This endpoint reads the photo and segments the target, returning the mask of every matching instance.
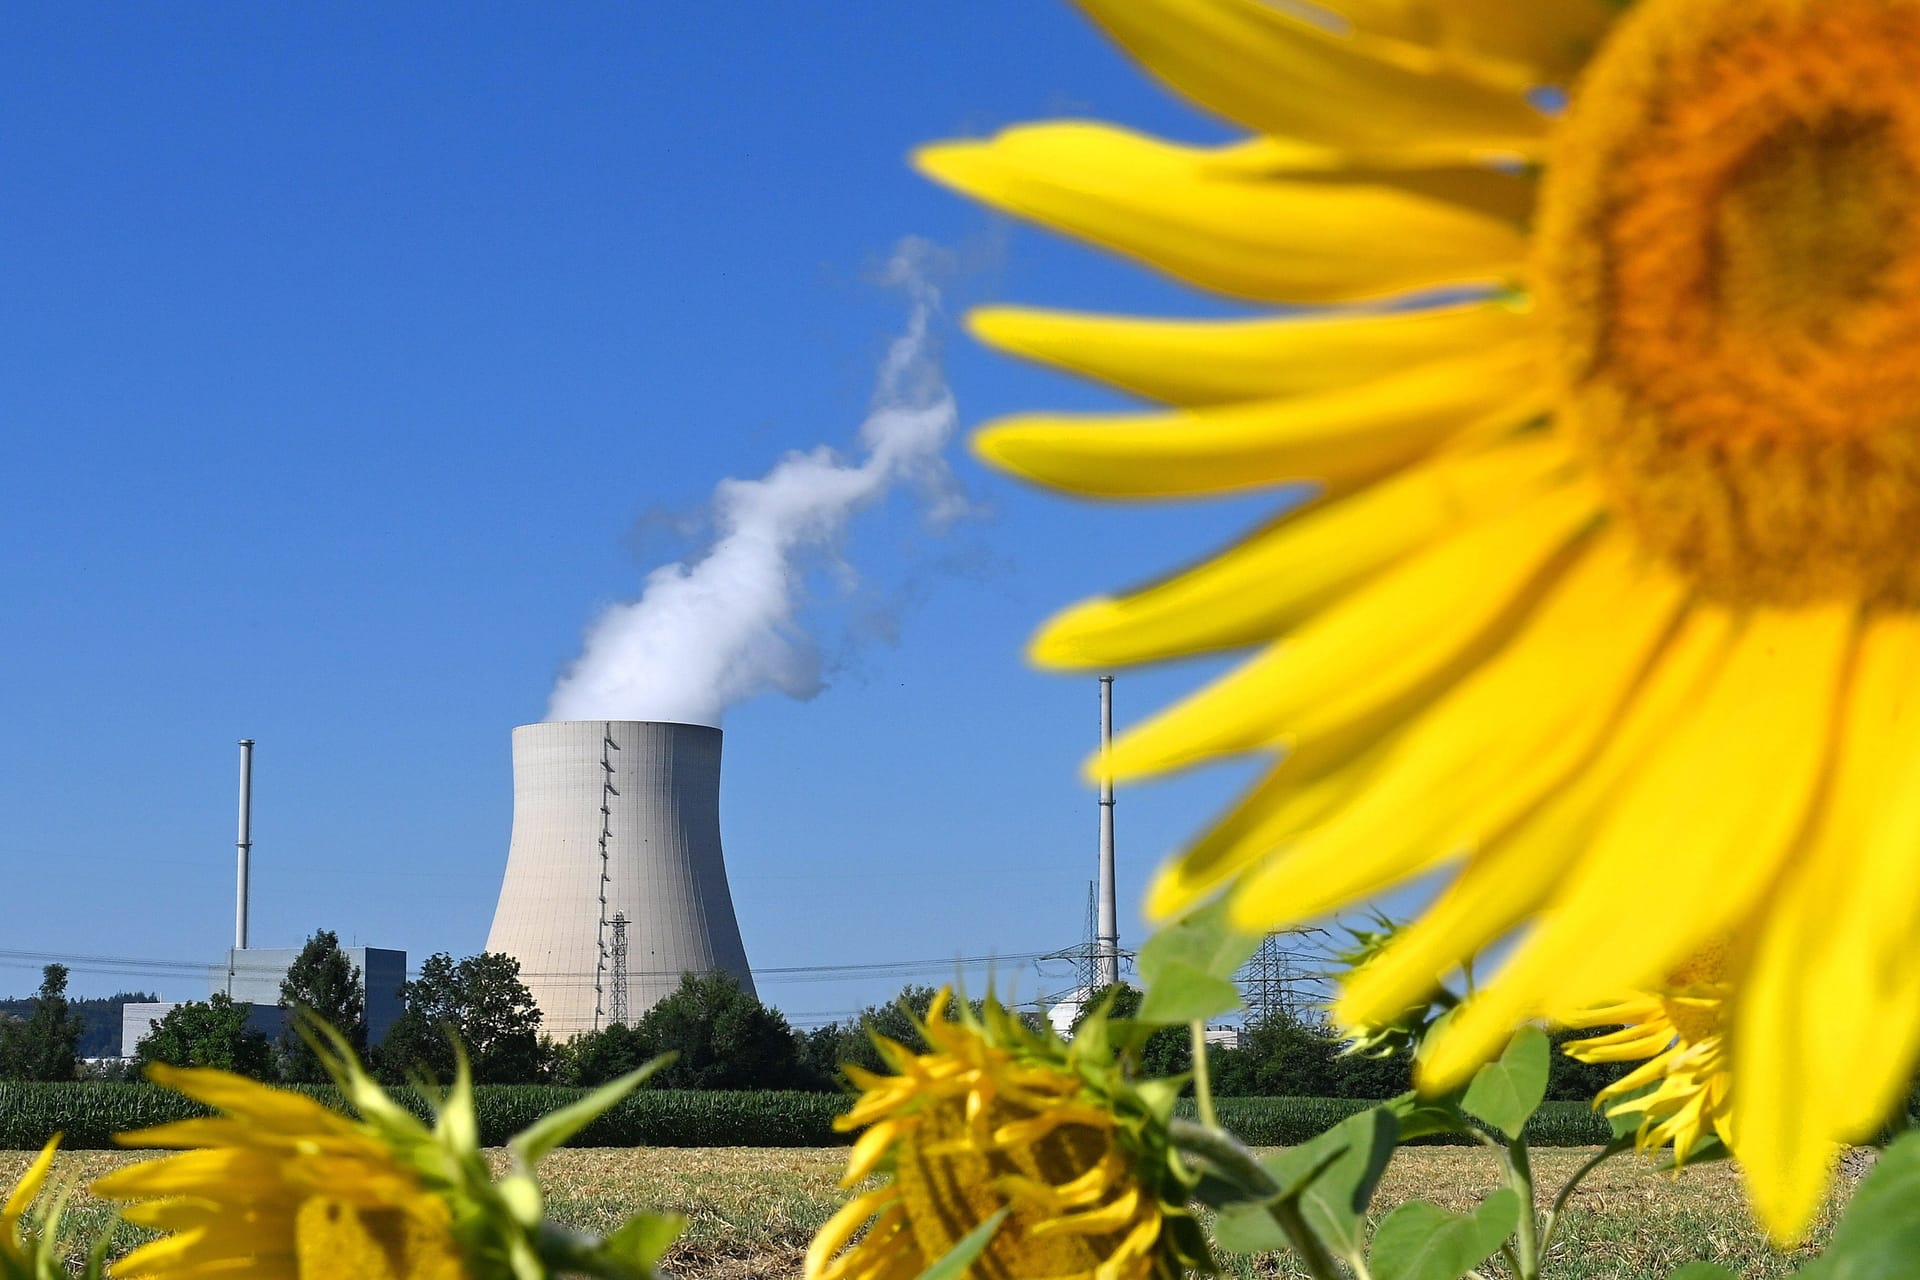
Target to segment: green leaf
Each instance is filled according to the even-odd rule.
[[[1824,1253],[1800,1273],[1803,1280],[1904,1280],[1914,1274],[1914,1259],[1920,1256],[1920,1134],[1908,1133],[1884,1150],[1871,1173],[1860,1183],[1845,1214]]]
[[[1407,1092],[1383,1104],[1396,1115],[1398,1123],[1398,1143],[1403,1144],[1415,1139],[1436,1134],[1465,1132],[1469,1123],[1453,1097],[1424,1098],[1415,1092]]]
[[[653,1073],[670,1063],[678,1054],[669,1053],[660,1055],[636,1070],[604,1085],[577,1101],[544,1116],[508,1141],[508,1148],[529,1166],[536,1164],[547,1154],[564,1143],[580,1130],[621,1101]]]
[[[1261,935],[1234,930],[1228,922],[1226,902],[1223,897],[1157,932],[1143,945],[1138,958],[1138,969],[1150,995],[1167,965],[1179,964],[1217,978],[1230,979],[1259,946]]]
[[[1684,1265],[1669,1274],[1667,1280],[1741,1280],[1736,1273],[1719,1264],[1705,1261],[1696,1261]]]
[[[1458,1280],[1499,1248],[1516,1231],[1521,1199],[1512,1188],[1502,1188],[1487,1198],[1471,1216],[1455,1213],[1423,1201],[1407,1202],[1388,1215],[1375,1232],[1368,1264],[1377,1280]]]
[[[1240,989],[1230,979],[1212,974],[1183,960],[1169,960],[1162,964],[1151,979],[1135,1021],[1168,1025],[1201,1021],[1241,1007]]]
[[[1240,1253],[1261,1253],[1290,1248],[1291,1242],[1268,1208],[1274,1201],[1297,1197],[1347,1152],[1348,1144],[1330,1130],[1289,1152],[1288,1156],[1313,1148],[1312,1158],[1292,1159],[1279,1180],[1280,1194],[1268,1200],[1250,1202],[1240,1185],[1218,1178],[1211,1187],[1204,1178],[1195,1195],[1219,1210],[1214,1231],[1215,1242],[1225,1251]],[[1268,1161],[1266,1168],[1273,1175],[1275,1161]]]
[[[1365,1239],[1365,1214],[1373,1193],[1395,1150],[1399,1124],[1394,1114],[1386,1107],[1377,1107],[1346,1120],[1308,1142],[1262,1162],[1277,1184],[1298,1195],[1307,1224],[1330,1248],[1351,1260],[1361,1257]],[[1339,1150],[1337,1158],[1327,1160],[1329,1151]],[[1314,1167],[1325,1164],[1316,1177]]]
[[[918,1280],[958,1280],[987,1247],[995,1233],[1009,1214],[1010,1209],[1002,1208],[972,1230],[941,1257],[920,1273]]]
[[[1544,1031],[1531,1025],[1520,1028],[1499,1058],[1483,1067],[1474,1077],[1461,1101],[1464,1109],[1512,1139],[1518,1140],[1525,1123],[1545,1097],[1550,1065],[1550,1044]]]
[[[647,1272],[652,1272],[659,1260],[682,1232],[687,1220],[677,1215],[664,1215],[642,1212],[636,1214],[605,1239],[603,1248],[605,1252]]]

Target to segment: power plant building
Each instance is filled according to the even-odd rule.
[[[728,972],[750,993],[754,989],[727,882],[718,824],[722,734],[718,728],[680,723],[596,720],[551,722],[517,727],[513,733],[514,812],[507,865],[486,949],[518,958],[522,977],[543,1013],[543,1030],[560,1039],[634,1018],[677,988],[684,973]]]

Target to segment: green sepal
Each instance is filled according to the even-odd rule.
[[[1669,1156],[1656,1167],[1658,1172],[1673,1173],[1692,1165],[1713,1163],[1731,1159],[1733,1154],[1717,1135],[1708,1135],[1690,1149],[1682,1160],[1676,1156]]]
[[[1488,1197],[1471,1215],[1455,1213],[1425,1201],[1412,1201],[1399,1206],[1381,1222],[1373,1238],[1368,1264],[1376,1280],[1458,1280],[1496,1251],[1514,1233],[1519,1221],[1520,1197],[1512,1188],[1501,1188]]]
[[[670,1063],[678,1056],[675,1051],[657,1056],[639,1068],[597,1088],[583,1098],[547,1114],[507,1142],[509,1150],[529,1166],[534,1165],[596,1119],[622,1101],[650,1076]],[[465,1096],[471,1109],[471,1090],[464,1090]]]
[[[1460,1102],[1463,1109],[1512,1139],[1518,1140],[1527,1121],[1545,1098],[1552,1052],[1546,1035],[1539,1027],[1530,1025],[1521,1027],[1498,1058],[1478,1070]]]
[[[1010,1212],[1010,1208],[1002,1208],[984,1220],[952,1246],[947,1252],[920,1273],[918,1280],[959,1280],[988,1246],[991,1240]]]

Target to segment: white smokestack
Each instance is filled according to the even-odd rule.
[[[934,357],[928,326],[940,299],[924,274],[935,248],[911,237],[897,246],[886,267],[884,282],[904,288],[910,298],[909,322],[880,365],[870,413],[860,428],[861,461],[846,459],[827,446],[789,454],[761,479],[720,481],[711,500],[715,539],[703,555],[652,570],[640,599],[609,608],[588,629],[583,652],[557,684],[550,698],[547,721],[599,719],[662,721],[718,725],[726,707],[769,688],[804,700],[822,688],[820,653],[796,623],[805,568],[831,557],[851,517],[905,481],[921,491],[933,522],[948,521],[964,508],[942,454],[957,424],[957,409]]]

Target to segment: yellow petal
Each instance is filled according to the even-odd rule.
[[[985,141],[959,141],[930,145],[914,153],[921,172],[984,202],[1137,259],[1204,288],[1263,302],[1322,303],[1386,297],[1439,286],[1502,285],[1524,270],[1525,234],[1506,221],[1388,184],[1246,178],[1219,171],[1217,151],[1169,144],[1101,123],[1065,122],[1018,127]]]
[[[805,1256],[803,1274],[811,1280],[823,1272],[832,1256],[884,1207],[897,1199],[897,1190],[889,1186],[855,1197],[834,1213],[814,1236]]]
[[[1296,751],[1247,791],[1194,844],[1163,865],[1150,886],[1145,909],[1149,918],[1161,923],[1187,911],[1259,858],[1267,845],[1258,836],[1261,831],[1302,830],[1343,804],[1366,784],[1386,745],[1380,744],[1353,754],[1322,751],[1309,761]]]
[[[1535,67],[1544,83],[1565,83],[1590,56],[1620,9],[1604,0],[1534,0],[1525,4],[1509,0],[1335,0],[1313,0],[1317,4],[1347,18],[1364,30],[1446,50],[1457,49]]]
[[[1522,1018],[1598,1002],[1619,991],[1645,988],[1711,940],[1732,931],[1778,874],[1801,832],[1829,756],[1835,706],[1855,630],[1854,605],[1847,603],[1796,610],[1760,610],[1749,620],[1705,698],[1614,802],[1532,932],[1492,984],[1462,1008],[1426,1061],[1423,1077],[1437,1087],[1464,1077]],[[1648,896],[1677,904],[1674,910],[1648,911]]]
[[[1680,580],[1647,564],[1628,535],[1600,538],[1563,576],[1511,644],[1414,722],[1353,802],[1304,833],[1246,878],[1233,894],[1233,918],[1244,927],[1271,930],[1368,897],[1450,856],[1458,856],[1499,835],[1592,754],[1669,629],[1684,599]]]
[[[843,1188],[851,1188],[871,1174],[888,1153],[901,1128],[900,1122],[890,1120],[876,1123],[857,1140],[849,1156],[847,1169],[840,1184]]]
[[[1071,492],[1110,498],[1166,498],[1235,493],[1295,481],[1316,481],[1337,489],[1363,482],[1429,453],[1450,438],[1493,439],[1539,416],[1546,404],[1528,384],[1533,366],[1533,348],[1509,346],[1380,378],[1351,388],[1300,397],[1158,414],[1126,415],[1023,415],[999,420],[978,431],[972,445],[984,460],[1029,480]]]
[[[1567,471],[1571,462],[1560,440],[1537,434],[1483,453],[1445,456],[1388,479],[1349,498],[1286,517],[1196,567],[1131,596],[1084,601],[1050,620],[1035,638],[1028,655],[1040,666],[1097,670],[1265,642],[1419,548],[1539,493]]]
[[[969,330],[986,345],[1109,383],[1152,399],[1189,407],[1326,392],[1377,379],[1414,365],[1470,354],[1528,339],[1537,322],[1522,305],[1504,300],[1483,300],[1464,304],[1393,312],[1338,312],[1244,320],[1157,320],[1008,307],[978,308],[967,316]]]
[[[1920,902],[1920,883],[1913,854],[1920,840],[1920,706],[1920,619],[1899,613],[1878,619],[1862,636],[1829,798],[1820,828],[1770,900],[1736,1003],[1734,1112],[1756,1212],[1779,1242],[1799,1240],[1821,1204],[1836,1143],[1866,1139],[1904,1099],[1912,1074],[1919,1012],[1909,953]]]
[[[1693,709],[1723,663],[1731,640],[1731,621],[1726,611],[1695,609],[1663,652],[1603,751],[1575,780],[1511,833],[1476,854],[1438,899],[1380,953],[1347,981],[1335,1008],[1336,1021],[1347,1027],[1386,1019],[1432,991],[1439,983],[1537,909],[1557,885],[1621,785]],[[1531,1014],[1515,1013],[1507,1028]]]
[[[5,1238],[13,1225],[32,1203],[44,1184],[53,1163],[61,1138],[61,1134],[55,1134],[44,1146],[11,1190],[0,1210],[0,1238]]]
[[[1548,123],[1526,100],[1529,79],[1515,69],[1441,55],[1431,49],[1367,32],[1339,34],[1263,0],[1077,0],[1083,9],[1151,72],[1194,101],[1255,130],[1340,147],[1361,156],[1467,159],[1492,154],[1539,155]]]
[[[1595,516],[1596,498],[1585,484],[1571,484],[1531,500],[1512,512],[1473,527],[1406,561],[1321,614],[1261,656],[1116,739],[1109,761],[1115,779],[1134,778],[1188,766],[1222,755],[1313,741],[1403,705],[1496,632],[1529,600],[1545,571]]]
[[[148,1068],[149,1079],[270,1132],[309,1134],[332,1132],[358,1133],[357,1128],[339,1114],[303,1095],[267,1086],[237,1074],[213,1068],[181,1068],[156,1063]]]

